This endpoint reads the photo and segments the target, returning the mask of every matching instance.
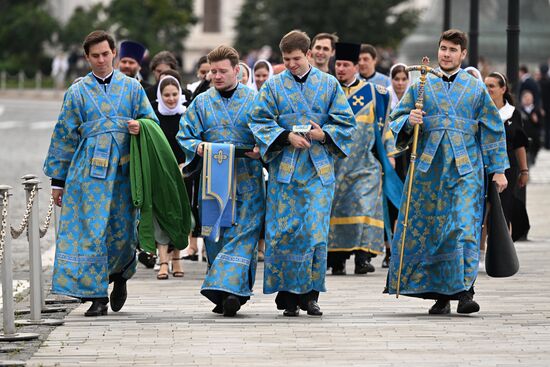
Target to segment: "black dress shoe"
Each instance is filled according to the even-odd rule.
[[[477,312],[481,309],[478,303],[474,301],[472,295],[469,293],[463,293],[459,298],[459,300],[457,308],[457,313],[464,314],[468,314]]]
[[[181,259],[183,260],[198,261],[198,254],[189,254],[191,255],[182,256]]]
[[[323,314],[316,300],[309,300],[307,304],[307,314],[311,316],[322,316]]]
[[[126,280],[118,280],[114,282],[113,290],[110,295],[110,304],[112,311],[117,312],[123,307],[127,298],[127,293]]]
[[[440,299],[436,301],[436,302],[429,310],[429,314],[435,315],[450,314],[450,301],[446,300],[442,300]]]
[[[138,255],[138,261],[143,264],[146,268],[150,268],[148,269],[154,268],[156,261],[156,256],[155,256],[144,251],[140,251]]]
[[[364,262],[356,263],[355,266],[354,273],[357,274],[366,274],[370,272],[374,272],[375,271],[375,267],[370,263],[365,261]]]
[[[227,317],[231,317],[235,316],[237,312],[240,308],[240,302],[238,298],[237,297],[233,295],[229,295],[224,299],[223,304],[223,315]]]
[[[336,264],[332,266],[332,275],[346,275],[346,272],[345,263],[341,264]]]
[[[300,310],[298,306],[294,307],[296,308],[289,308],[284,310],[283,315],[283,316],[290,317],[295,317],[299,316],[299,312]]]
[[[107,315],[108,311],[108,309],[107,304],[100,300],[93,300],[92,304],[88,310],[84,313],[84,316],[88,317],[92,317],[101,316]]]
[[[224,313],[223,305],[221,304],[217,305],[212,309],[212,311],[213,313],[222,314]]]

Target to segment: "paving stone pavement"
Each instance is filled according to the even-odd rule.
[[[156,280],[153,271],[142,268],[129,283],[129,295],[127,303],[121,312],[95,319],[82,316],[88,304],[80,305],[66,319],[65,325],[55,329],[37,352],[28,362],[27,366],[128,366],[133,365],[148,366],[394,366],[406,364],[412,366],[550,366],[550,264],[546,257],[550,244],[550,230],[547,217],[550,212],[550,183],[534,180],[527,189],[532,228],[529,241],[516,243],[521,265],[519,273],[512,278],[496,279],[481,273],[476,284],[476,300],[481,304],[481,313],[465,316],[455,314],[456,302],[450,316],[431,316],[426,313],[432,302],[406,297],[396,298],[382,294],[386,272],[380,268],[380,258],[375,259],[376,272],[365,276],[327,276],[328,293],[321,294],[320,304],[325,315],[319,318],[303,315],[297,318],[285,318],[275,309],[274,295],[262,295],[262,269],[259,268],[254,297],[233,319],[211,313],[212,304],[198,293],[206,266],[197,262],[184,262],[186,273],[184,279]],[[544,151],[534,170],[545,170],[535,174],[542,178],[550,167],[550,152]]]
[[[170,365],[197,366],[394,366],[406,364],[412,366],[550,366],[550,326],[549,263],[546,258],[550,244],[550,151],[541,151],[536,166],[532,168],[527,201],[531,222],[530,241],[516,243],[522,267],[513,278],[495,279],[480,273],[476,286],[476,298],[481,306],[481,313],[462,317],[455,313],[456,303],[450,316],[437,317],[426,314],[432,302],[404,297],[396,298],[382,294],[386,273],[380,267],[380,258],[375,259],[377,271],[366,276],[327,277],[328,292],[321,295],[320,304],[325,314],[321,319],[304,315],[291,319],[285,318],[275,309],[274,295],[262,295],[262,267],[258,272],[254,296],[236,318],[228,319],[210,312],[213,306],[198,293],[206,269],[203,263],[185,262],[185,278],[157,281],[152,271],[141,268],[129,284],[129,298],[122,311],[102,318],[85,318],[83,314],[89,304],[79,306],[67,316],[65,325],[55,328],[38,327],[18,329],[22,332],[41,330],[43,344],[31,358],[34,349],[22,346],[28,354],[0,353],[0,359],[26,359],[29,366],[165,366]],[[53,120],[59,111],[59,96],[39,95],[26,113],[18,112],[20,102],[14,99],[0,101],[6,108],[0,135],[0,181],[14,186],[13,221],[22,215],[24,200],[18,177],[30,171],[39,174],[47,190],[47,180],[39,171],[49,140],[48,121]],[[23,274],[15,279],[24,279],[28,256],[25,241],[14,241],[16,271]],[[54,240],[49,233],[42,243],[45,254]],[[46,209],[47,195],[41,195],[41,213]],[[9,343],[0,343],[0,352],[11,347]],[[26,141],[33,142],[33,149],[27,148]],[[12,124],[18,120],[24,125]]]

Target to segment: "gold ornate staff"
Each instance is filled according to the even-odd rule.
[[[410,165],[408,174],[409,178],[407,190],[407,198],[401,239],[400,254],[400,258],[396,290],[396,298],[400,297],[399,296],[403,261],[405,240],[408,223],[408,219],[410,203],[415,166],[417,146],[419,131],[419,124],[415,124],[413,132],[413,138],[411,150]],[[414,107],[422,111],[423,107],[424,93],[424,87],[428,73],[431,73],[441,78],[444,77],[442,73],[428,66],[429,62],[429,58],[425,56],[422,60],[422,65],[410,66],[406,68],[407,72],[414,71],[420,71],[419,85],[418,92],[418,97]]]

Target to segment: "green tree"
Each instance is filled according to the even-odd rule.
[[[57,21],[47,12],[45,0],[20,0],[16,1],[0,1],[0,69],[5,69],[12,72],[22,69],[29,72],[33,72],[39,69],[44,63],[43,53],[45,44],[50,41],[59,28]]]
[[[416,26],[419,11],[397,7],[407,0],[357,0],[353,1],[345,0],[306,1],[300,0],[245,0],[241,13],[237,20],[237,31],[236,48],[243,53],[259,48],[264,45],[270,45],[273,49],[278,49],[278,43],[283,35],[293,29],[300,29],[308,33],[311,37],[320,32],[336,33],[342,41],[361,43],[370,43],[377,46],[397,46],[401,39]]]
[[[106,21],[104,21],[107,17],[105,8],[100,2],[87,9],[80,7],[76,8],[68,21],[60,32],[59,40],[66,50],[76,45],[81,45],[85,37],[92,31],[96,29],[104,29],[108,27]]]
[[[183,52],[183,40],[188,35],[190,26],[196,22],[192,12],[192,0],[113,0],[106,9],[108,18],[112,25],[110,30],[114,32],[117,39],[131,39],[142,43],[149,49],[152,54],[164,49],[177,53]]]

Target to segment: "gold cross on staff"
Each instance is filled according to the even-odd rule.
[[[217,154],[214,155],[214,157],[219,164],[222,164],[223,161],[229,158],[228,157],[226,154],[224,154],[222,150],[219,150]]]
[[[354,95],[353,97],[354,101],[351,103],[355,106],[358,105],[363,106],[364,104],[363,99],[364,101],[364,97],[363,96],[359,96],[359,97]]]

